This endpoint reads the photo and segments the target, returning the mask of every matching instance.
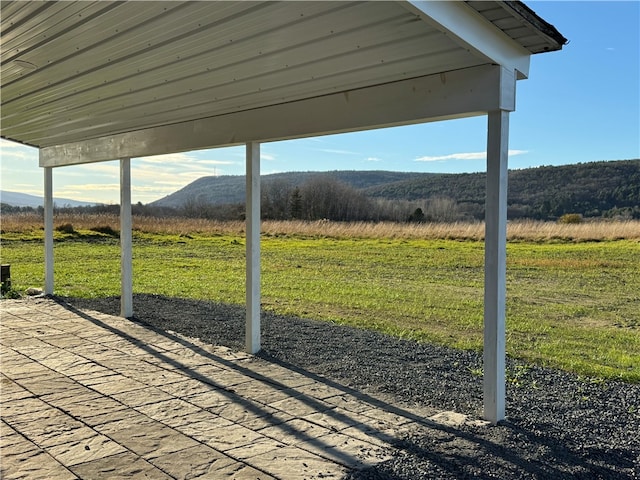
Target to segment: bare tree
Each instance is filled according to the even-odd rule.
[[[276,178],[262,184],[262,193],[261,197],[262,205],[262,217],[266,219],[287,219],[291,218],[290,209],[290,201],[291,193],[294,188],[290,181],[280,178]]]
[[[354,188],[333,178],[328,175],[311,178],[301,186],[302,205],[303,217],[309,220],[327,219],[339,221],[366,220],[371,219],[373,203],[368,197]]]

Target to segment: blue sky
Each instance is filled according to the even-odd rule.
[[[510,120],[510,169],[594,161],[640,158],[640,1],[604,2],[526,1],[528,5],[543,18],[554,25],[570,42],[562,51],[532,56],[529,79],[517,82],[517,107]],[[263,144],[261,170],[263,174],[290,171],[363,170],[386,170],[428,172],[472,172],[485,170],[486,116],[467,119],[339,135]],[[132,160],[132,201],[147,203],[169,194],[204,175],[244,175],[244,147],[235,147],[168,155]],[[54,169],[54,196],[96,202],[119,203],[118,162],[103,163]],[[38,166],[37,150],[2,141],[0,145],[1,164],[0,189],[42,195],[44,174]]]

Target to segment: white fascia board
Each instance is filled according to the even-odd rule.
[[[348,91],[250,110],[107,136],[73,143],[40,148],[40,167],[51,167],[180,152],[209,148],[238,145],[253,142],[264,142],[306,137],[482,115],[494,110],[515,110],[515,82],[512,72],[495,65],[484,65]]]
[[[531,53],[487,20],[479,13],[459,0],[450,1],[411,0],[402,3],[405,7],[417,15],[423,20],[451,37],[461,46],[471,52],[491,62],[502,66],[510,70],[518,71],[518,79],[528,79]]]

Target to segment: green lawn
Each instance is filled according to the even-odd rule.
[[[264,308],[272,311],[376,329],[394,335],[469,349],[481,349],[483,304],[483,243],[474,241],[304,238],[279,236],[262,238],[262,299]],[[640,381],[640,243],[622,240],[605,242],[557,243],[518,242],[508,244],[507,354],[530,362],[562,368],[585,375],[636,382]],[[134,292],[244,304],[244,238],[238,236],[190,237],[134,233]],[[81,237],[56,233],[55,256],[55,290],[58,295],[92,297],[119,295],[119,248],[117,240],[108,236]],[[5,234],[2,246],[2,263],[11,263],[14,287],[19,290],[43,284],[43,241]]]

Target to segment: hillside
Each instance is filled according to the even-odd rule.
[[[509,184],[508,201],[510,217],[523,217],[542,218],[557,217],[566,213],[580,213],[585,216],[598,216],[615,209],[640,208],[640,160],[625,160],[583,163],[560,166],[547,166],[518,170],[510,170],[508,180]],[[472,205],[482,208],[485,200],[486,173],[443,174],[417,178],[367,188],[363,191],[369,196],[378,198],[414,200],[439,196],[451,198],[460,204]]]
[[[0,191],[0,203],[15,207],[31,207],[35,208],[44,205],[43,197],[18,192],[6,191]],[[96,203],[86,202],[63,198],[54,198],[54,203],[58,206],[72,207],[96,205]]]
[[[566,213],[579,213],[586,217],[609,216],[624,214],[640,218],[640,160],[628,160],[594,162],[560,166],[549,166],[509,171],[509,192],[508,201],[510,218],[554,219]],[[390,202],[414,202],[444,198],[456,204],[458,210],[468,217],[482,218],[484,213],[486,173],[447,174],[377,171],[334,171],[330,172],[295,172],[266,175],[261,178],[264,192],[289,192],[296,188],[326,179],[346,185],[358,194],[371,199]],[[153,206],[181,208],[188,204],[207,205],[240,204],[244,202],[245,190],[245,176],[202,177],[180,190],[151,204]]]
[[[189,202],[193,202],[214,205],[238,203],[243,203],[245,199],[245,176],[207,176],[199,179],[179,190],[150,204],[152,206],[179,208]],[[281,184],[294,187],[299,186],[314,178],[329,177],[358,189],[362,189],[395,183],[413,178],[417,175],[422,176],[429,176],[434,174],[382,171],[334,171],[330,172],[292,172],[262,175],[262,185]]]

